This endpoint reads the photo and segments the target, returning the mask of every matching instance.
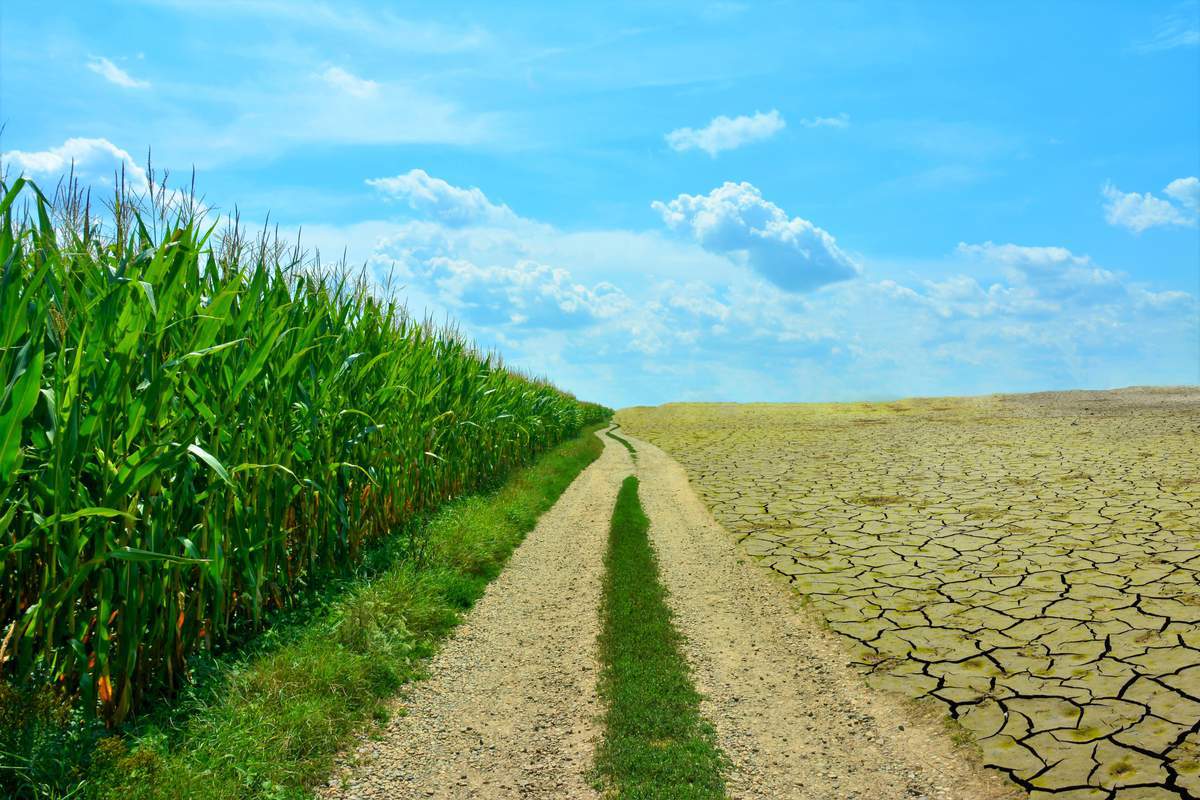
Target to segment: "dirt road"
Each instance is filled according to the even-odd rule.
[[[600,715],[595,693],[596,651],[602,563],[611,511],[621,479],[636,470],[664,582],[705,702],[702,708],[735,766],[728,780],[731,798],[912,800],[920,797],[983,800],[1013,796],[999,779],[973,765],[953,744],[940,722],[866,688],[832,638],[781,584],[742,555],[693,493],[682,470],[656,447],[634,439],[640,455],[635,464],[623,447],[607,438],[605,454],[582,474],[532,532],[465,622],[429,665],[430,679],[415,685],[399,703],[404,710],[379,737],[364,742],[326,792],[330,798],[596,798],[588,781]]]
[[[612,511],[620,484],[630,471],[629,455],[620,447],[609,446],[576,480],[540,520],[462,624],[428,665],[429,679],[415,684],[398,702],[397,714],[379,737],[363,742],[325,794],[337,798],[594,798],[588,779],[600,711],[596,697],[596,654],[603,559]]]

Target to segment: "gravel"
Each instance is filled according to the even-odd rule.
[[[574,482],[518,548],[506,567],[428,666],[429,679],[415,683],[397,703],[392,721],[348,754],[323,794],[330,798],[595,798],[589,780],[600,712],[595,692],[602,569],[610,519],[621,480],[631,472],[629,456],[621,446],[611,446]]]

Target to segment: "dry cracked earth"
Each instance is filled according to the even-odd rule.
[[[895,403],[804,405],[679,404],[622,411],[618,419],[631,433],[659,445],[683,465],[701,497],[744,547],[802,591],[853,651],[853,659],[873,686],[937,699],[979,741],[985,762],[1041,800],[1200,798],[1200,388],[1184,388],[910,400]]]

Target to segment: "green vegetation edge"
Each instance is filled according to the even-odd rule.
[[[724,774],[728,765],[727,757],[718,749],[714,730],[699,712],[700,696],[690,680],[689,670],[681,651],[682,637],[674,627],[648,534],[649,523],[638,498],[638,478],[631,476],[624,480],[614,509],[605,566],[600,644],[601,670],[599,693],[606,705],[603,740],[597,751],[597,786],[624,800],[705,800],[725,797]]]
[[[629,441],[615,432],[619,425],[615,425],[606,432],[606,435],[616,441],[623,445],[633,458],[636,460],[637,456],[637,450]]]
[[[102,738],[73,786],[47,787],[37,796],[134,800],[257,798],[304,798],[330,775],[336,755],[369,720],[386,720],[388,702],[404,682],[420,676],[424,661],[483,592],[539,518],[604,448],[594,425],[547,452],[532,465],[516,471],[496,492],[457,499],[433,515],[427,522],[428,547],[420,562],[403,556],[374,577],[351,582],[318,616],[274,632],[285,641],[238,660],[215,665],[206,690],[186,700],[173,716],[184,719],[173,727],[169,717],[145,724],[123,737]],[[56,757],[78,759],[65,751]]]

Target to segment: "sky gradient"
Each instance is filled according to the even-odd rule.
[[[72,162],[84,180],[103,187],[122,164],[136,183],[149,153],[180,182],[193,171],[210,212],[278,223],[331,261],[342,257],[402,286],[412,312],[453,319],[478,343],[584,397],[617,406],[684,400],[839,400],[1200,382],[1200,5],[1194,3],[611,3],[561,7],[538,3],[385,4],[300,0],[139,1],[4,5],[0,13],[0,148],[9,177],[22,172],[49,188]]]

